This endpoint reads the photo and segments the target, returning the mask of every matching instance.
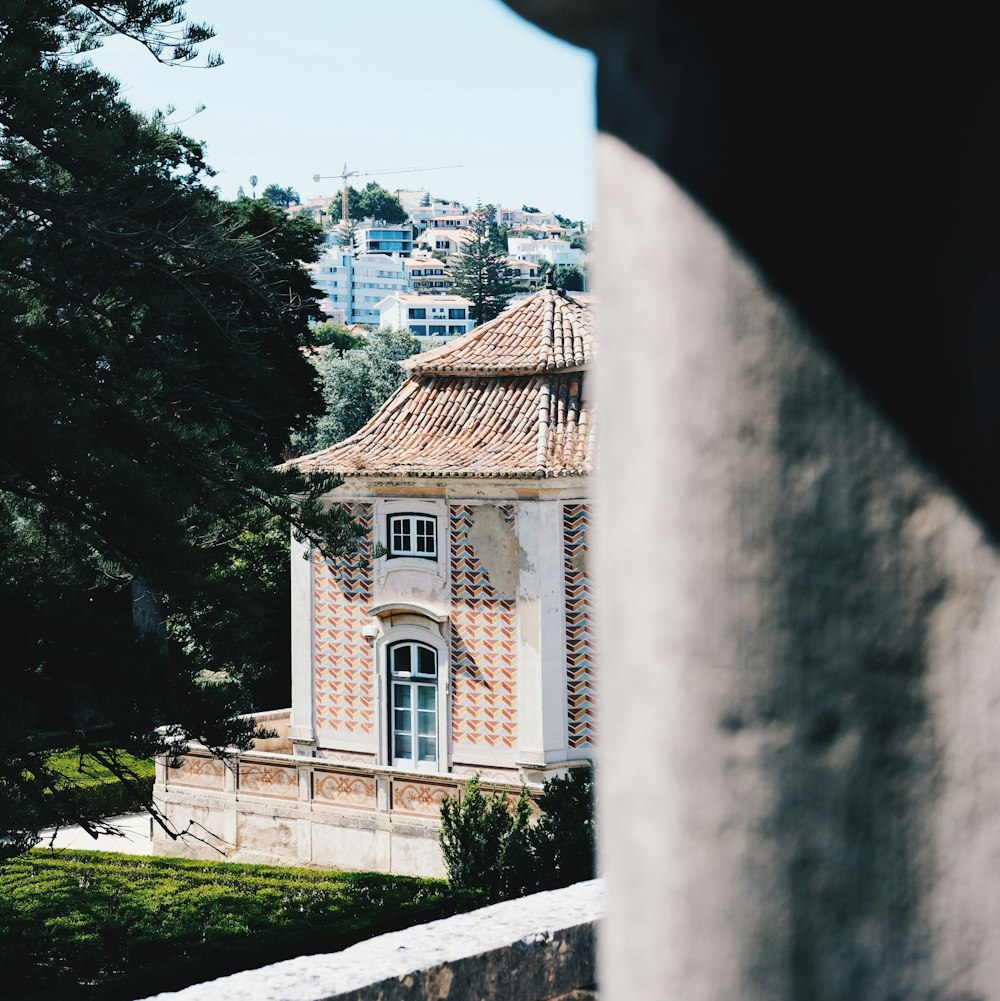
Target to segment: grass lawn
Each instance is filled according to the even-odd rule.
[[[101,852],[36,850],[0,865],[0,983],[6,1001],[46,998],[129,999],[173,989],[299,955],[335,951],[364,938],[431,920],[476,905],[473,894],[450,900],[444,881],[366,873],[340,872],[129,856]]]
[[[79,751],[74,749],[53,753],[48,760],[49,766],[81,787],[86,787],[117,782],[115,776],[105,767],[90,757],[85,757],[81,768]],[[141,780],[153,781],[155,774],[154,759],[140,759],[119,750],[118,755],[122,762]]]
[[[42,821],[43,826],[54,826],[75,822],[78,815],[105,817],[134,812],[142,808],[142,804],[152,796],[155,770],[153,759],[139,759],[118,750],[117,756],[121,764],[133,774],[134,779],[127,785],[119,781],[108,769],[88,755],[81,758],[78,749],[68,749],[50,754],[47,763],[48,768],[60,776],[59,793],[51,798],[52,806]]]

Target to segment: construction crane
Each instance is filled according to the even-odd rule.
[[[317,183],[324,179],[340,178],[342,182],[342,225],[348,225],[348,179],[352,177],[359,177],[410,172],[420,172],[425,171],[457,168],[464,166],[460,164],[443,165],[427,167],[411,167],[377,171],[364,171],[356,170],[348,171],[346,162],[340,175],[313,175],[313,182]]]

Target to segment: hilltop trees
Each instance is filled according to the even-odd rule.
[[[178,737],[197,736],[213,746],[245,742],[253,725],[232,717],[239,704],[233,687],[202,684],[204,668],[231,667],[231,678],[266,655],[255,642],[266,631],[246,602],[257,569],[244,565],[246,536],[281,525],[333,547],[354,543],[354,527],[339,516],[321,515],[317,498],[333,481],[276,472],[291,429],[323,406],[303,352],[309,318],[321,316],[309,278],[297,262],[315,259],[319,229],[259,199],[222,203],[210,187],[202,147],[158,118],[146,120],[121,101],[118,84],[75,56],[115,30],[136,39],[162,61],[188,61],[212,29],[184,22],[183,1],[72,4],[64,0],[10,0],[0,13],[4,57],[0,64],[0,420],[0,613],[8,624],[0,673],[0,855],[21,849],[55,810],[67,819],[87,819],[46,761],[52,748],[76,746],[120,770],[117,747],[145,755],[160,746],[153,728],[167,722]]]
[[[470,227],[471,238],[465,243],[453,266],[453,289],[455,293],[471,300],[473,304],[469,312],[478,324],[494,318],[507,306],[515,290],[515,285],[506,262],[506,252],[498,247],[491,239],[491,224],[495,214],[494,206],[479,206],[472,216]]]
[[[329,345],[326,349],[314,356],[314,363],[321,378],[326,411],[304,431],[294,436],[293,445],[298,452],[305,453],[324,448],[349,436],[362,427],[403,380],[404,372],[399,363],[419,350],[417,343],[409,331],[378,327],[363,337],[353,337],[353,344],[348,340],[352,335],[345,331],[346,336],[322,328],[333,328],[334,324],[325,324],[316,329],[322,331],[316,339]]]
[[[297,191],[292,187],[282,187],[273,183],[266,186],[262,193],[262,198],[267,200],[277,206],[284,208],[300,204],[300,197]]]
[[[369,182],[362,190],[348,187],[348,218],[357,222],[370,218],[390,225],[401,225],[409,218],[398,197],[375,182]],[[335,199],[330,206],[330,221],[335,225],[341,222],[342,214],[342,205],[340,199]]]

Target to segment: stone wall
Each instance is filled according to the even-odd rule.
[[[244,972],[175,992],[155,995],[145,1001],[371,1001],[487,1001],[591,1001],[596,977],[594,962],[595,931],[603,913],[604,888],[601,880],[596,880],[496,905],[375,938],[334,954],[301,957],[258,970]]]

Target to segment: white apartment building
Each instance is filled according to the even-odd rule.
[[[393,254],[403,257],[409,257],[413,250],[413,228],[410,224],[388,225],[366,220],[355,228],[354,233],[355,247],[359,254]]]
[[[423,253],[428,254],[438,251],[448,258],[460,253],[465,242],[473,237],[468,229],[427,228],[416,241],[416,248]]]
[[[357,323],[378,325],[380,321],[378,305],[387,295],[410,291],[410,275],[400,255],[374,254],[363,254],[355,256],[341,246],[331,245],[325,251],[318,262],[311,266],[314,284],[326,295],[322,306],[332,321],[344,324]]]
[[[508,256],[505,261],[519,292],[533,291],[540,285],[541,281],[537,264],[519,258]]]
[[[436,258],[412,256],[403,260],[410,277],[412,290],[419,293],[424,292],[433,292],[444,293],[452,287],[451,269],[443,262]]]
[[[407,329],[416,337],[450,338],[466,333],[476,325],[469,314],[473,304],[471,300],[457,295],[447,295],[395,293],[386,297],[378,304],[381,326]]]
[[[424,228],[430,225],[432,220],[439,220],[460,217],[469,215],[469,209],[460,202],[451,200],[432,200],[430,205],[425,206],[421,205],[412,208],[407,204],[403,203],[415,225],[420,228]]]
[[[523,210],[508,209],[500,207],[496,209],[495,220],[497,224],[506,226],[511,229],[554,227],[563,228],[553,212],[527,212]]]
[[[560,265],[581,266],[586,256],[582,250],[571,247],[569,242],[561,239],[548,239],[536,240],[529,238],[521,238],[509,237],[508,242],[508,255],[530,263],[537,264],[541,261],[547,261],[554,266]]]

